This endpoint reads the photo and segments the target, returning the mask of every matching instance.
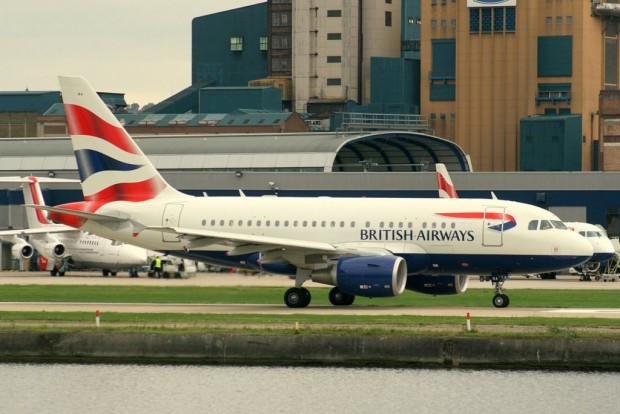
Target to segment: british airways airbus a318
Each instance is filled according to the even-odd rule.
[[[582,237],[567,229],[555,215],[537,207],[509,201],[474,199],[301,198],[271,197],[193,197],[177,191],[166,182],[108,109],[87,81],[79,77],[60,77],[60,83],[71,138],[79,170],[85,201],[48,208],[52,219],[99,235],[179,256],[230,267],[260,269],[268,272],[295,275],[295,286],[286,291],[283,302],[290,307],[306,307],[311,301],[310,292],[302,285],[308,280],[333,286],[328,297],[333,305],[351,305],[356,295],[375,297],[398,296],[406,289],[431,294],[457,294],[466,291],[469,275],[543,272],[567,268],[585,262],[593,253],[592,246]],[[531,221],[548,221],[554,228],[549,231],[530,230],[528,226]],[[496,306],[507,306],[508,298],[502,293],[494,302]]]

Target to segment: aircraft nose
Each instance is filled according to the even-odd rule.
[[[567,251],[572,255],[586,259],[588,259],[593,256],[594,252],[594,248],[592,244],[589,240],[582,236],[574,232],[570,232],[570,237],[566,237],[566,243]]]

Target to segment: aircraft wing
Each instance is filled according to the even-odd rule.
[[[30,235],[41,234],[59,233],[76,232],[80,232],[80,230],[68,226],[62,225],[57,225],[61,227],[52,226],[54,227],[44,228],[26,229],[10,230],[0,231],[0,238],[10,236]]]
[[[187,242],[185,247],[189,250],[210,245],[219,244],[234,247],[228,252],[229,256],[257,253],[265,254],[271,252],[271,256],[290,261],[296,261],[290,258],[299,259],[299,256],[305,256],[313,254],[322,254],[330,257],[351,256],[392,255],[393,253],[381,247],[355,244],[335,244],[295,239],[273,237],[195,229],[160,226],[149,226],[144,229],[158,231],[177,235],[178,239]],[[267,261],[268,256],[264,256],[263,262]]]
[[[321,242],[306,241],[293,239],[263,236],[195,229],[160,226],[149,226],[144,230],[153,230],[177,235],[179,239],[187,241],[187,248],[189,249],[216,244],[222,244],[235,247],[229,255],[243,254],[279,248],[295,248],[299,249],[323,252],[335,253],[339,250],[332,244]]]

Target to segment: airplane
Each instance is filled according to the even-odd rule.
[[[616,252],[616,250],[610,239],[606,235],[605,231],[595,225],[582,222],[565,222],[564,224],[571,230],[575,231],[585,238],[592,244],[593,250],[593,255],[588,261],[581,265],[575,266],[575,269],[584,273],[583,280],[589,280],[588,274],[597,272],[602,263],[612,258]],[[439,198],[458,198],[458,195],[445,165],[441,163],[436,163],[436,175],[438,186]],[[545,272],[538,275],[543,279],[555,279],[556,272]],[[492,193],[492,198],[497,199],[494,193]],[[541,222],[541,229],[547,229],[543,227]]]
[[[336,306],[352,305],[356,295],[367,297],[391,297],[401,295],[405,289],[434,295],[463,293],[467,288],[469,274],[491,273],[499,284],[512,272],[539,272],[570,267],[586,262],[592,255],[592,246],[582,237],[568,230],[558,217],[541,208],[521,203],[498,200],[357,198],[237,197],[195,197],[180,192],[168,184],[101,100],[90,84],[82,77],[59,77],[61,91],[85,201],[45,208],[53,221],[164,253],[222,266],[257,270],[293,276],[296,284],[284,293],[284,303],[291,308],[307,307],[311,301],[310,292],[302,285],[308,280],[331,286],[329,301]],[[509,302],[508,296],[496,290],[493,305],[506,308]],[[540,222],[551,223],[551,231],[529,230],[528,225]]]
[[[15,258],[27,259],[32,257],[35,249],[43,256],[53,261],[50,272],[51,276],[64,276],[67,268],[88,269],[103,267],[102,272],[104,276],[115,275],[119,269],[129,269],[130,277],[138,277],[137,267],[147,263],[147,251],[142,248],[90,234],[65,225],[50,223],[42,211],[28,208],[25,212],[29,229],[0,231],[0,238],[13,243],[12,253]],[[39,182],[75,182],[79,180],[48,178],[31,177],[0,177],[0,182],[11,183],[21,183],[26,204],[35,205],[45,205]],[[27,236],[29,241],[23,238]]]

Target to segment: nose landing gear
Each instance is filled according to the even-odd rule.
[[[495,294],[492,300],[493,305],[497,308],[504,308],[508,306],[510,301],[508,296],[502,292],[506,290],[503,285],[508,276],[507,274],[492,274],[490,278],[494,286]]]

